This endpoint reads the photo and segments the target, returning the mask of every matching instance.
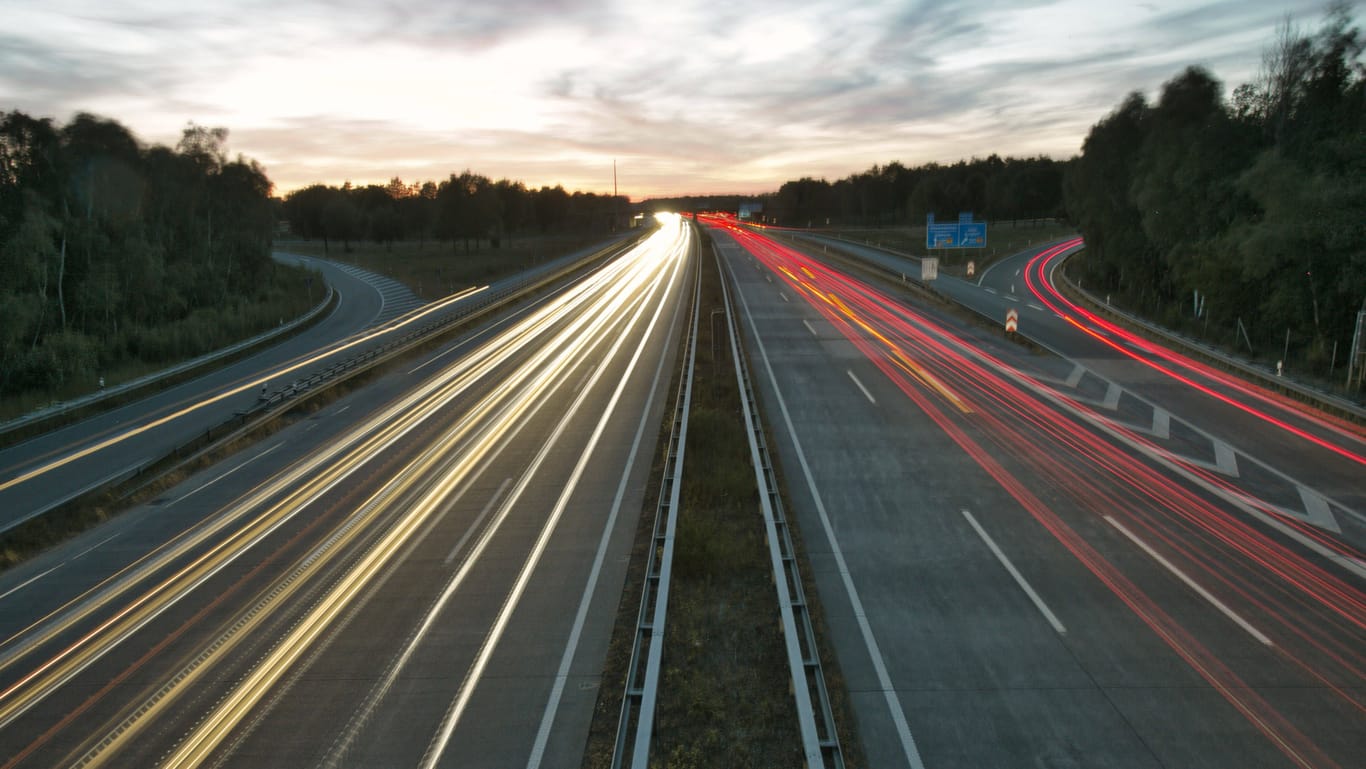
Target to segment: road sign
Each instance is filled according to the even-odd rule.
[[[973,277],[975,273],[975,261],[970,260],[967,264],[966,273],[968,277]]]
[[[1005,322],[1005,331],[1008,333],[1013,333],[1017,332],[1018,326],[1018,313],[1014,308],[1007,310]]]
[[[921,282],[928,282],[937,279],[937,271],[939,259],[934,257],[921,258]]]
[[[931,214],[927,223],[927,248],[948,248],[957,247],[958,243],[959,225],[955,224],[935,224]]]
[[[986,222],[972,222],[972,212],[960,212],[957,223],[936,223],[933,213],[927,214],[926,248],[980,248],[985,246],[986,238]]]
[[[978,222],[976,223],[959,223],[959,243],[960,247],[969,248],[980,248],[985,246],[986,234],[986,222]]]

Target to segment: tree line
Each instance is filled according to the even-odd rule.
[[[1278,359],[1286,333],[1310,363],[1327,368],[1335,341],[1342,344],[1336,360],[1342,363],[1358,309],[1366,307],[1366,75],[1362,65],[1363,39],[1344,4],[1331,8],[1318,32],[1304,35],[1286,21],[1264,53],[1260,76],[1224,97],[1222,84],[1204,68],[1190,67],[1165,84],[1154,104],[1136,91],[1091,129],[1064,182],[1066,209],[1086,240],[1084,279],[1089,286],[1118,295],[1167,322],[1202,328],[1212,321],[1225,339]]]
[[[805,227],[922,226],[928,213],[954,218],[964,210],[993,221],[1064,217],[1062,183],[1067,162],[1046,157],[1006,158],[993,154],[984,159],[961,160],[951,164],[929,163],[909,168],[895,161],[834,181],[805,177],[783,183],[776,192],[758,195],[702,195],[652,199],[645,204],[651,210],[691,211],[706,210],[737,211],[742,204],[762,204],[764,220],[786,226]]]
[[[406,183],[396,176],[386,185],[353,186],[348,182],[339,187],[315,184],[287,194],[283,202],[283,215],[294,234],[306,238],[323,240],[326,251],[336,242],[348,251],[353,241],[365,240],[386,245],[398,241],[449,241],[453,250],[483,241],[496,249],[516,235],[532,234],[590,234],[612,231],[625,227],[631,208],[625,197],[581,192],[568,193],[560,186],[531,189],[519,181],[491,179],[467,170],[439,182],[421,181]]]
[[[1003,158],[993,154],[984,159],[975,158],[945,165],[934,162],[909,168],[896,161],[833,182],[806,177],[784,183],[766,204],[766,215],[788,226],[842,226],[923,225],[927,213],[951,218],[965,210],[992,221],[1062,217],[1062,179],[1066,163],[1046,157]]]
[[[257,320],[229,310],[257,300],[274,286],[277,268],[268,256],[275,224],[270,201],[271,185],[259,164],[241,157],[230,161],[225,150],[226,129],[188,125],[175,147],[144,146],[119,122],[83,113],[64,125],[16,111],[0,113],[0,337],[0,394],[56,388],[76,378],[93,386],[101,370],[130,358],[151,362],[195,355],[222,343],[224,332]]]

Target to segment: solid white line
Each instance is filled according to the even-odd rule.
[[[455,698],[444,715],[420,762],[421,769],[434,769],[445,751],[473,693],[481,681],[485,670],[558,524],[606,428],[664,310],[664,302],[658,302],[644,330],[641,341],[630,358],[624,371],[562,489],[498,614],[486,635],[477,657],[471,664]],[[585,390],[571,403],[562,420],[548,437],[500,512],[500,517],[519,499],[568,426],[569,418],[577,414],[588,396]],[[424,623],[429,626],[461,583],[471,564],[467,563],[452,580]],[[655,285],[663,285],[660,295],[668,295],[670,283],[676,279],[680,267],[676,264],[671,275],[657,277]],[[646,310],[646,303],[641,302],[623,326],[634,330]],[[614,360],[628,338],[624,332],[612,345],[603,360]],[[604,366],[598,369],[590,386],[608,369]],[[654,287],[647,290],[647,297],[655,293]],[[488,534],[478,545],[488,544]]]
[[[82,557],[121,535],[116,533],[87,548],[76,555],[40,573],[0,595],[0,600],[14,593],[63,566]]]
[[[662,355],[658,364],[626,462],[595,557],[561,661],[552,690],[542,717],[527,765],[527,769],[539,769],[569,674],[569,670],[577,649],[591,601],[596,589],[601,570],[638,451],[668,356]],[[675,321],[679,312],[675,309]]]
[[[1264,645],[1273,646],[1272,641],[1231,609],[1193,580],[1177,567],[1111,516],[1105,516],[1106,520],[1147,554],[1178,578],[1222,613]]]
[[[846,372],[849,377],[869,401],[869,402],[876,406],[876,401],[872,395],[851,370],[846,369]]]
[[[36,575],[14,587],[0,595],[1,600],[56,570],[63,564],[59,564]]]
[[[106,544],[113,539],[121,535],[121,533],[116,533],[87,548],[76,555],[63,562],[64,564],[77,560],[85,555]]]
[[[803,320],[802,322],[805,326],[810,332],[814,336],[818,336],[816,331],[809,321]]]
[[[1349,572],[1359,579],[1366,579],[1366,561],[1344,555],[1285,522],[1279,514],[1271,512],[1274,506],[1245,492],[1235,491],[1228,487],[1211,483],[1204,475],[1191,472],[1189,465],[1217,469],[1207,463],[1177,455],[1167,449],[1144,442],[1136,442],[1128,429],[1118,427],[1108,418],[1077,407],[1069,397],[1044,388],[1037,388],[1032,380],[1012,368],[992,363],[997,371],[1035,392],[1061,410],[1066,411],[1170,471],[1228,503],[1242,512]],[[1245,458],[1258,464],[1260,468],[1292,484],[1303,484],[1244,453]],[[1340,502],[1329,499],[1330,503],[1356,517],[1362,517]],[[1188,428],[1211,440],[1212,436],[1187,422]],[[1130,393],[1130,396],[1152,407],[1150,402]],[[1063,360],[1072,360],[1054,350]]]
[[[285,441],[281,441],[273,446],[247,459],[216,477],[210,480],[181,496],[166,505],[168,507],[178,503],[206,488],[215,484],[250,463],[274,451],[283,445]],[[316,423],[311,426],[315,427]]]
[[[960,511],[976,532],[1040,612],[1059,634],[1066,634],[1065,627],[1038,595],[993,540],[970,513],[966,508]]]
[[[409,370],[405,373],[412,374],[450,354],[464,350],[470,345],[482,337],[491,336],[492,332],[503,326],[508,325],[522,317],[523,313],[519,311],[497,320],[483,327],[466,337],[454,342],[444,350],[435,354],[431,358]],[[533,304],[527,309],[534,309],[538,304]],[[473,292],[460,297],[472,296]]]
[[[490,498],[473,523],[466,530],[462,536],[452,548],[443,561],[443,565],[450,565],[454,560],[456,556],[475,531],[480,529],[482,522],[496,503],[502,496],[508,485],[512,482],[512,478],[508,476]]]
[[[775,376],[755,320],[742,291],[736,290],[754,336],[760,357],[774,392],[776,401],[784,421],[834,560],[876,675],[879,687],[883,694],[907,761],[913,769],[924,769],[924,765],[906,721],[904,712],[851,575],[809,465]]]

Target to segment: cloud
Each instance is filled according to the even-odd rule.
[[[153,0],[108,4],[87,0],[0,0],[9,23],[0,35],[0,107],[65,118],[80,109],[118,118],[150,141],[173,142],[186,121],[229,127],[231,149],[259,159],[282,190],[320,181],[438,178],[467,167],[484,174],[604,191],[609,188],[613,158],[633,191],[762,191],[803,175],[838,177],[895,159],[911,165],[990,153],[1072,155],[1090,127],[1134,89],[1152,92],[1189,64],[1203,64],[1230,87],[1255,75],[1262,45],[1288,10],[1307,26],[1316,25],[1320,2],[1152,0],[1140,5],[1101,4],[1088,0],[809,0],[755,0],[745,3],[687,0],[661,4],[591,0],[388,0],[223,0],[210,6]]]

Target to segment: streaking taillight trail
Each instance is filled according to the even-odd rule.
[[[1100,417],[971,344],[948,327],[856,279],[755,232],[718,221],[744,249],[803,298],[863,354],[960,449],[1173,650],[1298,766],[1337,765],[1307,736],[1251,686],[1205,642],[1151,596],[1151,574],[1125,572],[1104,555],[1133,535],[1189,576],[1249,632],[1257,644],[1285,660],[1358,713],[1366,713],[1361,687],[1347,682],[1366,680],[1366,596],[1358,586],[1158,467],[1131,447],[1153,444],[1127,429],[1124,447],[1095,427]],[[1344,558],[1361,560],[1361,551],[1288,517],[1286,522]],[[1048,306],[1083,329],[1092,321],[1054,296]],[[1079,244],[1073,241],[1048,250],[1029,266],[1032,290],[1044,262]],[[1200,471],[1210,484],[1229,487],[1229,481]],[[1061,507],[1043,500],[1065,498]],[[1254,417],[1275,418],[1251,408]]]
[[[1042,304],[1104,345],[1177,381],[1289,433],[1359,464],[1366,465],[1366,452],[1333,442],[1294,425],[1250,403],[1235,398],[1195,379],[1199,377],[1263,405],[1289,412],[1335,434],[1339,438],[1359,443],[1363,440],[1355,425],[1321,414],[1307,411],[1298,403],[1277,393],[1259,387],[1148,340],[1095,314],[1071,301],[1058,290],[1048,274],[1071,251],[1081,246],[1083,242],[1078,238],[1044,250],[1029,261],[1024,274],[1028,289]],[[1139,354],[1135,350],[1165,361],[1165,365]]]

